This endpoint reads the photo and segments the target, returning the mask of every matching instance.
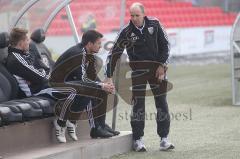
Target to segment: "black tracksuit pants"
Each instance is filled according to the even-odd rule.
[[[170,118],[167,101],[166,98],[166,94],[161,94],[160,91],[161,93],[160,87],[157,86],[157,79],[155,76],[155,71],[152,72],[154,73],[149,73],[145,75],[143,75],[144,71],[133,71],[132,74],[132,100],[133,108],[131,116],[131,124],[133,135],[133,139],[136,140],[140,139],[144,135],[145,119],[145,106],[146,86],[148,82],[149,84],[152,92],[154,96],[155,104],[157,111],[156,121],[157,123],[157,132],[160,137],[167,137],[169,133],[170,122]]]
[[[105,125],[106,112],[107,102],[107,93],[102,92],[98,97],[99,99],[91,97],[76,95],[72,98],[74,99],[69,100],[69,103],[67,107],[64,107],[64,103],[66,100],[66,95],[62,95],[56,92],[54,96],[56,96],[60,99],[62,98],[63,100],[57,100],[58,104],[56,106],[55,111],[56,109],[56,114],[60,116],[62,115],[63,121],[69,120],[74,121],[78,119],[83,120],[89,120],[90,127],[94,127],[103,126]],[[80,114],[76,112],[82,112],[84,111],[84,113]],[[68,98],[71,95],[67,95]],[[83,110],[88,110],[86,111]]]

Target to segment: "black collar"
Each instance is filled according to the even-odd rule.
[[[83,48],[84,47],[82,43],[78,43],[77,45],[81,48]]]
[[[9,46],[8,49],[9,52],[12,52],[21,54],[25,55],[26,53],[22,50]]]

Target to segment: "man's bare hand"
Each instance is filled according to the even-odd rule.
[[[115,93],[115,87],[112,83],[108,83],[104,82],[102,84],[101,82],[102,89],[107,92],[113,94]]]
[[[155,76],[158,80],[159,81],[161,82],[164,78],[165,74],[165,71],[164,66],[160,65],[157,69],[155,75]]]

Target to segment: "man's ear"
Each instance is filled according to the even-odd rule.
[[[91,47],[93,43],[92,42],[88,42],[86,46],[89,47]]]

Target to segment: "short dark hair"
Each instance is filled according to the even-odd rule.
[[[12,46],[16,46],[20,41],[25,39],[27,36],[28,31],[26,29],[20,28],[13,28],[10,33],[10,40],[9,38],[10,42],[11,47]]]
[[[89,30],[85,32],[82,37],[82,42],[81,42],[83,46],[86,46],[88,43],[89,42],[95,43],[98,38],[102,38],[103,36],[101,33],[95,30]]]

